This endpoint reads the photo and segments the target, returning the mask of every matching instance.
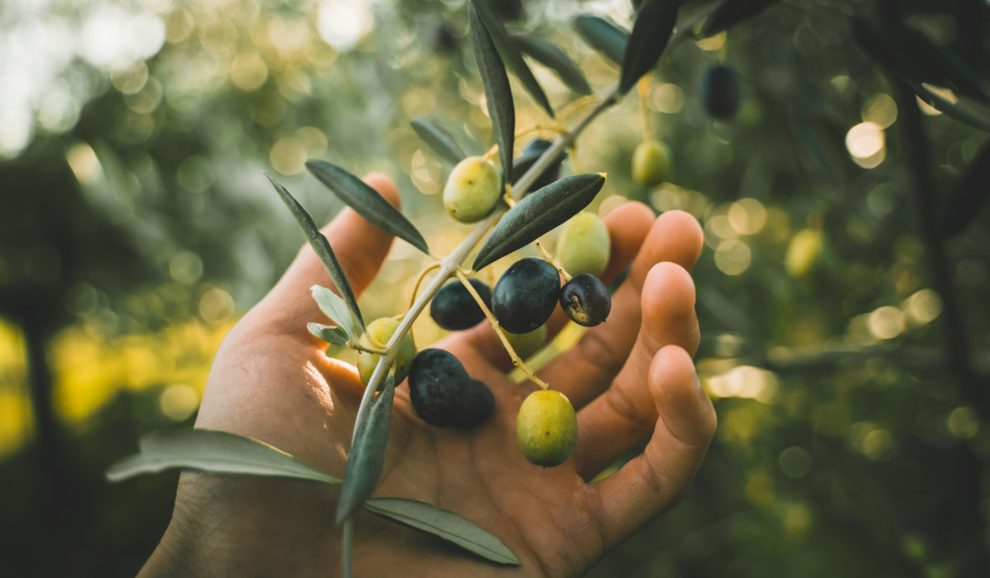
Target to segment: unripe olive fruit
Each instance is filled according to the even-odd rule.
[[[432,300],[430,306],[430,314],[433,320],[442,328],[453,331],[466,329],[472,327],[484,319],[484,313],[477,303],[467,290],[459,281],[455,280],[447,283],[439,290]],[[491,291],[488,285],[477,279],[470,279],[469,281],[487,307],[491,308]]]
[[[554,309],[559,294],[560,282],[558,272],[551,264],[541,259],[533,258],[525,258],[515,263],[504,273],[496,284],[492,297],[492,311],[502,327],[512,333],[526,333],[534,330],[547,321]]]
[[[517,415],[516,430],[518,447],[526,459],[533,464],[545,467],[560,465],[569,457],[575,447],[577,435],[577,422],[574,408],[566,396],[556,390],[539,390],[530,394],[523,402]]]
[[[420,352],[413,360],[409,375],[410,398],[417,415],[430,425],[441,427],[472,428],[479,425],[488,419],[494,411],[494,397],[489,388],[480,381],[470,378],[462,364],[453,354],[441,349],[429,348]]]
[[[514,160],[512,172],[512,183],[517,182],[552,144],[550,140],[540,139],[534,139],[525,145],[520,156]],[[529,190],[535,191],[554,182],[559,178],[561,163],[566,156],[564,152],[538,176]]]
[[[399,325],[398,321],[390,317],[384,317],[375,320],[368,325],[365,332],[358,341],[359,345],[383,350]],[[415,345],[411,334],[407,333],[400,341],[398,350],[394,361],[397,382],[405,378],[412,360],[416,353]],[[358,370],[363,383],[368,384],[381,355],[361,351],[358,358]]]
[[[541,349],[547,340],[547,329],[546,325],[542,325],[535,330],[525,333],[518,334],[509,332],[507,334],[508,340],[520,358],[527,359]]]
[[[464,158],[454,168],[448,178],[442,195],[444,207],[453,218],[464,223],[478,222],[490,213],[501,197],[501,180],[497,169],[492,162],[480,156]]]
[[[741,98],[740,84],[736,72],[731,68],[719,64],[708,69],[702,78],[701,89],[704,108],[711,117],[721,120],[728,120],[734,117],[739,107]]]
[[[600,324],[607,318],[611,308],[611,296],[606,286],[599,278],[592,275],[583,274],[573,278],[562,287],[560,295],[560,305],[571,319],[582,326],[590,327]]]
[[[648,187],[656,186],[666,180],[669,167],[669,153],[664,145],[656,140],[650,139],[640,143],[634,151],[632,161],[632,177],[637,184]]]
[[[589,274],[594,275],[601,275],[607,266],[610,254],[610,237],[607,227],[604,222],[597,214],[589,212],[582,212],[575,216],[564,225],[556,245],[556,257],[561,266],[571,275]]]
[[[791,240],[788,246],[785,258],[785,267],[789,274],[795,277],[804,276],[812,270],[818,261],[823,249],[823,235],[821,231],[813,228],[803,228]]]

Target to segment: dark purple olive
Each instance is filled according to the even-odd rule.
[[[582,326],[590,327],[595,326],[605,321],[610,312],[611,306],[611,296],[606,286],[599,278],[589,274],[582,274],[573,278],[563,286],[560,296],[560,305],[571,319]]]
[[[419,352],[413,360],[409,372],[409,382],[411,402],[418,416],[428,424],[439,427],[472,428],[484,423],[494,412],[494,397],[489,388],[482,382],[471,378],[457,357],[445,350],[429,348]]]
[[[456,280],[448,283],[441,288],[434,297],[430,305],[430,314],[434,321],[441,327],[448,330],[463,330],[474,326],[484,319],[484,313],[477,303],[462,284]],[[491,291],[488,285],[477,279],[469,279],[471,284],[487,307],[491,308]]]
[[[511,333],[526,333],[534,330],[546,322],[554,309],[560,292],[560,279],[557,271],[549,262],[536,258],[525,258],[515,263],[504,273],[495,286],[492,298],[493,313],[503,328]]]

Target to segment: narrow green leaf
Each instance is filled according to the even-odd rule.
[[[628,41],[628,33],[620,27],[605,19],[590,15],[579,15],[574,19],[572,26],[589,46],[617,64],[621,65]]]
[[[333,484],[341,483],[338,479],[298,461],[289,454],[264,442],[222,431],[201,429],[194,429],[171,432],[154,433],[143,437],[139,443],[139,453],[117,462],[106,473],[107,479],[113,483],[142,474],[155,473],[170,469],[191,470],[210,473],[291,478]]]
[[[415,117],[409,123],[420,138],[442,158],[454,166],[467,156],[456,142],[451,134],[440,126],[433,119],[422,117]]]
[[[863,20],[855,20],[852,25],[853,38],[860,47],[889,73],[906,84],[924,101],[931,106],[958,120],[975,128],[990,132],[990,112],[963,100],[953,103],[925,86],[926,73],[914,61],[904,58],[896,40],[884,34]],[[975,111],[967,108],[975,108]]]
[[[469,11],[471,34],[475,56],[484,85],[487,106],[493,127],[493,135],[499,146],[502,169],[503,184],[510,178],[512,171],[515,125],[515,111],[511,90],[502,60],[496,48],[489,30],[482,21],[476,8],[478,4],[472,1]]]
[[[415,529],[432,534],[463,548],[487,560],[501,564],[512,565],[520,565],[519,559],[499,538],[477,526],[468,520],[452,512],[440,509],[426,503],[402,498],[370,498],[364,506],[368,511]]]
[[[990,196],[990,189],[987,185],[990,181],[990,142],[987,142],[968,166],[964,174],[947,199],[942,228],[945,237],[952,237],[963,233],[980,213]]]
[[[322,160],[308,160],[305,166],[339,198],[368,221],[385,231],[405,240],[425,254],[429,255],[429,249],[425,240],[415,226],[374,189],[359,178],[338,166]]]
[[[311,246],[321,260],[344,299],[348,309],[363,331],[364,323],[356,297],[328,240],[321,232],[311,217],[286,188],[266,173],[268,178],[281,198],[302,228]]]
[[[522,34],[513,36],[517,46],[526,54],[555,72],[561,80],[573,91],[582,95],[592,94],[592,89],[579,66],[571,59],[563,49],[548,41],[533,35]]]
[[[647,73],[655,66],[671,38],[677,18],[678,8],[677,3],[665,3],[654,0],[653,2],[644,2],[639,9],[623,58],[620,82],[620,92],[627,92]]]
[[[310,333],[316,337],[333,345],[341,346],[347,343],[349,335],[340,327],[333,327],[318,323],[312,322],[307,324],[307,328]]]
[[[394,396],[395,380],[391,373],[371,402],[371,406],[366,419],[356,431],[354,442],[346,467],[335,519],[339,525],[351,516],[355,510],[361,507],[372,493],[376,486],[384,466],[385,451],[389,435],[391,414]]]
[[[580,174],[562,178],[540,189],[524,198],[505,214],[481,248],[472,267],[477,271],[498,259],[528,244],[569,219],[587,206],[593,199],[605,183],[605,176],[598,174]]]
[[[358,325],[351,314],[344,300],[332,290],[318,285],[315,285],[310,288],[312,297],[316,302],[323,313],[328,317],[345,333],[348,338],[357,339],[363,334],[363,326]]]
[[[553,118],[554,112],[548,99],[532,72],[523,59],[521,53],[512,40],[499,18],[485,0],[471,0],[471,5],[476,15],[484,25],[504,62],[520,81],[524,88],[543,109]],[[475,30],[475,24],[472,19],[471,29]]]
[[[755,16],[780,0],[726,0],[715,8],[707,19],[701,30],[701,36],[707,37],[728,29],[733,26],[745,20]]]

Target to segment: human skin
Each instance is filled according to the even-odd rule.
[[[612,241],[610,263],[603,276],[608,282],[631,264],[629,275],[615,294],[608,322],[589,330],[579,343],[540,372],[542,378],[570,398],[578,412],[578,440],[574,456],[561,466],[545,469],[526,462],[515,444],[515,420],[518,407],[535,386],[508,378],[512,363],[486,322],[433,344],[455,353],[472,377],[486,383],[495,395],[495,414],[488,423],[468,431],[427,426],[413,412],[406,383],[397,387],[384,471],[375,495],[414,498],[460,514],[498,537],[522,560],[519,567],[500,566],[482,561],[438,539],[364,513],[356,516],[353,555],[355,577],[498,576],[578,576],[618,543],[676,502],[684,493],[703,458],[717,425],[713,405],[700,389],[692,359],[699,343],[694,284],[688,272],[702,251],[702,231],[692,216],[674,210],[655,219],[648,206],[629,202],[605,216]],[[255,437],[287,451],[308,464],[337,476],[343,475],[354,421],[363,386],[354,367],[326,357],[321,344],[306,331],[306,322],[326,320],[309,295],[312,284],[332,285],[317,256],[305,246],[276,286],[228,333],[215,358],[195,426]],[[341,568],[341,531],[333,522],[339,487],[296,481],[183,473],[180,479],[173,516],[163,539],[140,573],[142,577],[201,576],[338,576]],[[359,293],[374,279],[392,243],[391,237],[347,208],[324,229],[354,290]],[[647,438],[645,450],[608,478],[591,484],[594,476]],[[370,174],[365,180],[397,206],[399,195],[388,177]],[[552,334],[563,326],[567,318],[558,309],[548,324]]]

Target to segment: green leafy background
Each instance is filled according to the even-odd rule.
[[[987,90],[989,7],[979,0],[889,2],[818,1],[778,3],[706,40],[675,39],[661,60],[646,100],[656,134],[673,151],[670,182],[647,191],[629,180],[630,155],[644,134],[635,92],[587,132],[564,167],[569,172],[608,172],[608,181],[591,208],[604,212],[626,198],[695,214],[706,229],[706,248],[695,271],[704,339],[697,359],[706,389],[715,398],[721,424],[708,458],[683,502],[611,553],[589,573],[593,576],[971,576],[986,568],[988,429],[990,242],[984,191],[956,187],[987,181],[965,176],[989,137],[959,120],[986,114],[965,75]],[[324,159],[354,172],[383,171],[398,181],[406,214],[438,255],[447,253],[469,230],[444,215],[439,196],[449,166],[418,138],[409,120],[435,117],[465,151],[480,152],[493,143],[462,4],[427,0],[335,3],[310,0],[89,2],[12,2],[0,14],[0,346],[0,575],[133,575],[157,542],[168,520],[176,479],[174,473],[108,486],[102,474],[147,432],[190,427],[212,356],[226,330],[270,287],[304,240],[263,174],[271,171],[321,223],[342,207],[303,167],[308,158]],[[618,79],[618,67],[583,44],[569,22],[589,10],[631,30],[632,9],[624,0],[602,3],[497,0],[492,6],[513,33],[535,34],[564,48],[599,92]],[[398,241],[382,274],[360,301],[367,320],[401,311],[426,257]],[[745,99],[732,123],[714,123],[704,113],[699,85],[705,69],[720,61],[738,70]],[[569,122],[576,97],[551,71],[529,61],[560,122]],[[548,120],[510,72],[520,128]],[[893,31],[904,26],[957,64],[955,79],[931,72],[941,61]],[[953,116],[919,103],[895,78],[935,93]],[[719,2],[684,1],[678,22],[697,22]],[[427,345],[443,333],[426,317],[415,325],[417,343]],[[341,30],[329,7],[347,6],[353,23]],[[724,19],[747,10],[722,8]]]

